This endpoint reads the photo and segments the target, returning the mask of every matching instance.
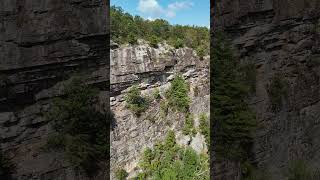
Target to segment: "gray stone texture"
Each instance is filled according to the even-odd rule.
[[[320,143],[319,138],[320,122],[320,53],[319,49],[320,35],[320,1],[316,0],[220,0],[212,7],[215,14],[213,21],[214,26],[213,31],[223,29],[230,38],[240,64],[244,60],[252,60],[255,64],[256,72],[256,91],[250,99],[251,108],[256,111],[259,127],[256,134],[252,159],[260,168],[269,170],[274,179],[284,179],[283,174],[291,161],[300,158],[304,159],[314,166],[319,168],[320,152]],[[268,90],[271,80],[276,75],[285,81],[287,86],[286,95],[282,94],[282,105],[278,111],[272,111]],[[238,179],[239,175],[236,163],[231,165],[215,166],[215,179]]]
[[[169,129],[174,130],[178,144],[185,146],[189,146],[191,142],[194,148],[199,152],[206,152],[207,148],[205,144],[203,135],[199,134],[195,137],[186,136],[182,134],[182,129],[184,125],[185,115],[177,112],[169,111],[167,116],[162,116],[160,111],[160,101],[152,100],[147,111],[139,117],[135,116],[131,111],[126,108],[126,103],[123,98],[129,87],[134,84],[138,85],[144,95],[152,96],[152,93],[158,88],[163,99],[164,93],[170,86],[170,82],[176,73],[186,74],[185,79],[190,85],[190,90],[189,95],[192,101],[190,108],[191,113],[198,119],[201,112],[209,115],[209,56],[202,60],[197,57],[195,51],[189,48],[185,48],[175,49],[165,44],[161,44],[157,49],[150,47],[145,41],[140,41],[139,45],[131,46],[126,45],[115,48],[111,52],[111,99],[111,109],[115,116],[115,122],[111,134],[111,173],[112,177],[116,169],[123,168],[129,173],[129,177],[133,177],[139,172],[137,166],[143,152],[146,147],[152,148],[155,143],[164,139]],[[197,94],[193,92],[196,86],[198,90]]]
[[[88,76],[88,83],[101,88],[101,99],[106,98],[108,102],[109,64],[107,21],[108,10],[104,1],[100,0],[0,0],[0,7],[0,121],[1,149],[5,151],[17,166],[15,177],[19,180],[83,180],[88,178],[74,171],[64,159],[63,154],[58,152],[45,152],[40,149],[46,142],[47,137],[52,131],[50,125],[43,116],[50,108],[52,98],[61,94],[61,83],[74,74],[80,74]],[[106,179],[101,176],[95,179]],[[108,109],[108,103],[103,107]]]

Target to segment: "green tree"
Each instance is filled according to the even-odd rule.
[[[125,97],[125,101],[127,102],[127,107],[137,115],[139,115],[138,116],[148,108],[149,103],[147,99],[148,98],[146,98],[142,96],[140,91],[138,87],[138,86],[135,85],[130,88]]]
[[[201,134],[203,134],[205,136],[206,142],[209,147],[210,143],[210,125],[209,120],[205,113],[201,113],[200,115],[199,122],[199,127]]]
[[[118,169],[116,172],[116,179],[119,180],[126,180],[127,176],[128,178],[128,173],[123,169]]]
[[[187,179],[202,179],[207,180],[209,179],[208,156],[204,155],[198,155],[194,150],[190,148],[186,148],[178,146],[175,139],[175,135],[173,131],[169,131],[165,140],[161,143],[157,143],[153,149],[148,148],[144,151],[142,159],[139,165],[143,172],[139,174],[140,175],[134,179],[149,179],[164,180]]]
[[[165,40],[171,45],[177,48],[186,46],[195,49],[200,46],[204,46],[205,54],[208,54],[210,44],[210,40],[209,29],[205,27],[189,26],[175,25],[171,25],[165,20],[161,19],[157,19],[153,21],[146,20],[138,16],[133,16],[125,12],[119,7],[112,6],[110,10],[111,20],[111,39],[115,42],[121,44],[130,43],[128,44],[133,44],[137,41],[134,40],[141,38],[149,41],[152,47],[157,48],[157,44]]]
[[[149,40],[150,46],[154,48],[158,48],[158,44],[160,43],[160,39],[155,35],[152,35]]]
[[[82,170],[90,176],[94,175],[100,168],[100,164],[106,160],[109,148],[107,137],[108,137],[107,131],[108,127],[108,113],[102,112],[93,105],[97,103],[97,90],[85,84],[81,77],[75,77],[64,87],[63,96],[55,99],[50,110],[46,115],[47,119],[53,123],[53,127],[56,132],[56,134],[49,137],[47,146],[47,149],[62,149],[65,153],[67,160],[77,169]]]
[[[233,56],[232,51],[230,46],[222,34],[216,33],[214,41],[214,47],[212,51],[211,74],[212,79],[211,86],[212,92],[213,92],[211,101],[212,103],[211,108],[213,122],[213,132],[212,143],[216,145],[214,150],[218,158],[225,158],[231,160],[245,160],[248,156],[253,139],[253,135],[256,125],[255,115],[250,110],[245,100],[248,94],[248,87],[242,82],[238,76],[237,62]]]
[[[189,108],[190,100],[189,95],[188,97],[189,87],[187,83],[181,75],[177,75],[171,83],[171,85],[167,92],[166,93],[166,98],[168,99],[168,103],[170,107],[171,107],[175,110],[182,112],[187,112]]]
[[[189,113],[186,115],[184,127],[182,130],[185,135],[195,135],[196,133],[196,132],[194,128],[194,120],[193,116]]]

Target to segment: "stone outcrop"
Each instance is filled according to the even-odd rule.
[[[183,135],[182,130],[186,114],[169,111],[167,116],[161,116],[160,100],[152,100],[147,111],[139,117],[135,116],[126,106],[124,99],[125,94],[130,86],[137,84],[141,90],[142,94],[152,97],[153,92],[158,88],[163,99],[164,93],[170,86],[170,82],[173,78],[175,74],[180,73],[190,85],[189,97],[193,100],[190,106],[190,112],[195,116],[195,126],[197,127],[199,123],[199,116],[202,112],[209,116],[209,61],[209,56],[202,60],[200,60],[192,49],[186,48],[175,49],[165,44],[159,45],[159,48],[152,48],[145,42],[141,41],[138,45],[117,47],[111,51],[111,73],[110,77],[111,81],[111,109],[116,118],[111,132],[111,175],[119,168],[123,168],[129,173],[129,177],[133,177],[137,172],[137,166],[144,149],[148,147],[152,148],[155,143],[164,139],[167,133],[170,129],[175,131],[177,142],[181,145],[186,146],[190,145],[198,152],[206,152],[207,148],[205,144],[204,136],[199,133],[193,137]]]
[[[215,16],[213,20],[213,31],[223,30],[231,40],[239,62],[250,61],[255,64],[256,78],[256,91],[250,99],[251,108],[255,110],[260,127],[257,131],[254,145],[252,161],[260,168],[269,170],[274,179],[284,179],[284,173],[290,162],[297,159],[304,159],[313,166],[318,167],[320,158],[320,143],[319,139],[320,121],[320,55],[319,46],[320,38],[320,2],[316,0],[283,0],[279,1],[271,0],[241,0],[237,1],[229,0],[219,0],[212,8]],[[272,107],[272,99],[270,91],[270,86],[274,77],[279,77],[286,87],[284,91],[280,91],[281,101],[280,105],[275,111]],[[231,163],[231,165],[221,166],[215,170],[215,179],[234,179],[240,173],[230,173],[230,171],[239,172],[236,165]]]
[[[86,76],[88,83],[100,88],[101,99],[105,102],[105,108],[108,109],[109,60],[107,22],[108,11],[105,2],[101,0],[61,0],[57,1],[51,0],[34,1],[18,0],[1,0],[0,5],[0,121],[1,148],[17,166],[15,176],[18,180],[41,179],[47,180],[52,179],[71,180],[86,179],[86,177],[74,171],[64,159],[63,154],[58,152],[44,152],[40,149],[46,142],[47,135],[52,132],[50,125],[43,116],[48,110],[53,97],[60,95],[61,83],[74,74],[81,74]]]

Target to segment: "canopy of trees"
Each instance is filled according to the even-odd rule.
[[[161,19],[157,19],[153,21],[146,20],[139,16],[133,16],[125,12],[119,7],[112,6],[110,11],[111,21],[111,40],[119,44],[129,43],[130,44],[135,44],[137,41],[137,39],[142,39],[146,40],[150,42],[152,46],[156,47],[158,42],[165,41],[176,48],[184,47],[184,46],[192,48],[198,51],[202,54],[208,54],[210,45],[210,38],[209,29],[206,27],[189,26],[175,25],[171,25],[165,20]]]
[[[169,131],[165,140],[162,142],[157,143],[153,149],[147,148],[144,152],[141,160],[139,166],[142,171],[135,179],[143,179],[166,180],[183,180],[190,180],[195,179],[208,180],[210,176],[209,175],[209,169],[208,162],[209,158],[206,154],[202,154],[198,155],[194,150],[190,148],[186,148],[179,146],[176,142],[175,135],[173,131]]]

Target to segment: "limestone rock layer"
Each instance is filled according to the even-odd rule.
[[[212,20],[214,25],[212,31],[224,30],[231,41],[239,62],[251,61],[255,64],[256,78],[255,87],[256,91],[250,99],[251,108],[255,110],[259,124],[259,128],[256,133],[252,161],[257,164],[260,168],[269,170],[274,179],[284,179],[283,174],[291,161],[298,159],[305,159],[311,166],[318,167],[320,158],[320,143],[319,138],[320,126],[319,122],[320,118],[320,45],[320,1],[314,0],[218,0],[212,7]],[[215,179],[232,179],[239,177],[238,165],[231,163],[214,166],[214,172]],[[270,91],[270,86],[275,77],[279,77],[286,87],[285,92],[280,93],[281,99],[280,105],[275,111],[272,107],[272,99]]]
[[[62,153],[46,153],[41,150],[48,136],[52,131],[50,126],[43,116],[48,110],[53,97],[59,95],[62,82],[68,79],[71,75],[80,74],[87,76],[89,84],[99,87],[101,96],[108,102],[109,64],[107,18],[108,11],[105,1],[101,0],[25,0],[1,0],[0,5],[0,120],[1,149],[6,152],[12,161],[17,165],[15,177],[20,180],[40,179],[47,180],[51,179],[72,180],[87,179],[84,175],[76,173],[64,159]]]

